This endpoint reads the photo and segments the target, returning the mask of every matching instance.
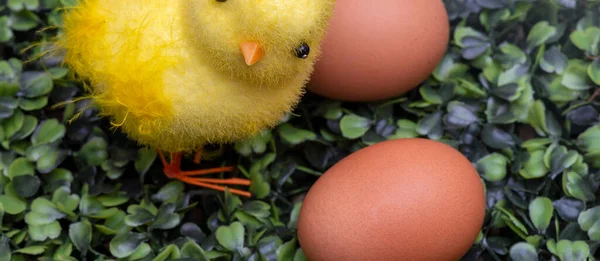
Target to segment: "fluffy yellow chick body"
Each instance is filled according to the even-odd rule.
[[[90,98],[97,104],[103,115],[110,117],[112,122],[139,143],[169,152],[191,151],[207,143],[228,143],[247,138],[266,128],[273,126],[298,103],[320,51],[319,46],[333,9],[334,0],[176,0],[172,1],[144,0],[84,0],[64,14],[62,35],[55,44],[64,52],[64,60],[79,76],[90,81]],[[240,49],[240,43],[249,41],[258,43],[265,55],[256,64],[248,65]],[[304,59],[297,57],[294,52],[303,42],[310,46],[310,54]]]

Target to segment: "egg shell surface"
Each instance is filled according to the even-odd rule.
[[[441,142],[418,138],[407,138],[381,142],[354,152],[330,168],[311,187],[302,204],[298,220],[298,240],[309,261],[364,260],[407,260],[416,261],[421,260],[456,261],[466,254],[479,234],[486,212],[486,199],[482,180],[470,161],[454,148]]]
[[[322,45],[322,53],[315,65],[315,69],[308,85],[307,89],[319,95],[333,99],[348,101],[376,101],[395,97],[417,87],[431,74],[446,52],[450,34],[449,21],[443,0],[347,0],[336,2],[335,9]]]

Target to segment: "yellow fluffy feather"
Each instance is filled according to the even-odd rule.
[[[62,32],[55,45],[64,53],[64,61],[79,76],[90,81],[91,85],[89,97],[98,104],[102,114],[111,118],[112,122],[139,143],[169,152],[190,151],[209,143],[228,143],[247,138],[266,128],[272,127],[299,102],[320,51],[319,47],[334,6],[334,0],[179,0],[168,1],[148,0],[82,0],[78,5],[67,10],[63,17]],[[260,44],[265,56],[250,67],[245,61],[240,46],[243,41],[253,41]],[[302,43],[307,43],[311,54],[305,59],[297,58],[293,51]]]

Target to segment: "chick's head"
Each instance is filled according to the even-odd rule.
[[[332,14],[335,0],[190,0],[183,7],[188,14],[184,16],[185,29],[188,35],[187,41],[200,57],[205,57],[207,63],[217,71],[257,86],[270,85],[280,85],[288,79],[299,75],[307,75],[312,71],[314,62],[321,52],[319,46],[327,28],[328,21]]]

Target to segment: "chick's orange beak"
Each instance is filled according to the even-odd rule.
[[[252,65],[259,61],[263,56],[264,52],[260,45],[256,42],[251,41],[241,42],[240,47],[245,61],[248,66]]]

